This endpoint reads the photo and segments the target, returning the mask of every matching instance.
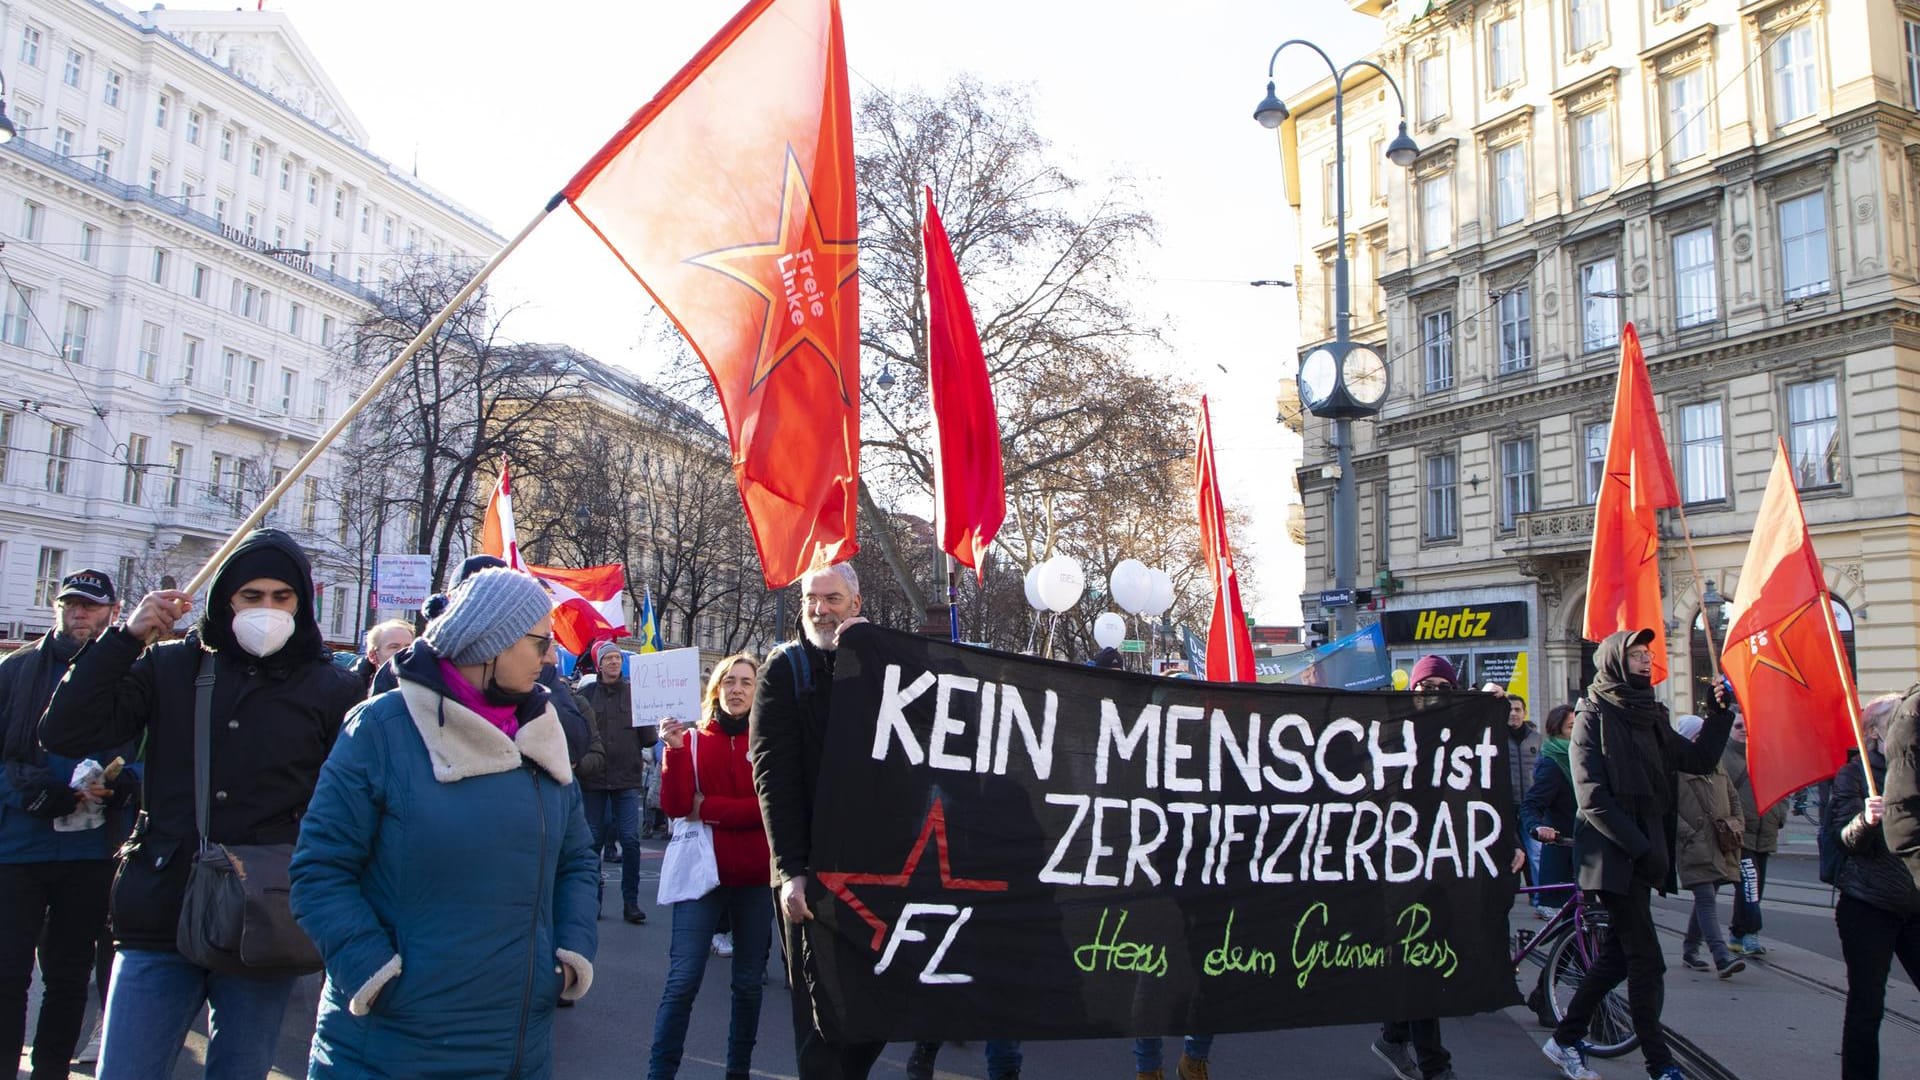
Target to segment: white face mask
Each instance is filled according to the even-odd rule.
[[[251,608],[234,613],[232,624],[232,632],[240,648],[252,655],[265,658],[279,651],[294,633],[295,625],[293,613],[271,608]]]

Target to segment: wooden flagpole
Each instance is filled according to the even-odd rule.
[[[1880,793],[1874,778],[1859,705],[1857,687],[1845,695],[1868,795],[1877,798]],[[1852,689],[1852,680],[1840,639],[1831,599],[1823,581],[1820,581],[1819,598],[1838,670],[1849,675],[1847,682]]]
[[[525,227],[491,258],[449,302],[374,378],[368,386],[301,458],[195,574],[183,591],[195,594],[209,582],[220,566],[281,499],[357,416],[404,367],[412,357],[451,317],[497,268],[563,200],[557,195]]]
[[[1700,587],[1702,579],[1684,509],[1684,500],[1675,505],[1682,530],[1684,545],[1696,587]],[[1703,608],[1700,617],[1705,633],[1709,653],[1710,667],[1713,679],[1717,682],[1721,675],[1718,646],[1715,641],[1712,622]]]

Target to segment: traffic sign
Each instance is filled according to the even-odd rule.
[[[1145,653],[1145,642],[1141,639],[1123,639],[1120,645],[1120,651],[1124,653]]]
[[[1354,605],[1354,589],[1343,589],[1323,590],[1318,597],[1321,608],[1344,607]]]

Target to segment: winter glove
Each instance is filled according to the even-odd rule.
[[[105,801],[105,806],[111,810],[119,810],[127,808],[138,808],[140,804],[141,786],[138,776],[131,769],[122,769],[113,779],[106,782],[110,793]]]
[[[8,780],[26,813],[34,817],[51,820],[66,816],[77,807],[79,796],[44,767],[12,761],[6,765]]]

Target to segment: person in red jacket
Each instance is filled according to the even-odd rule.
[[[702,719],[697,727],[672,719],[659,730],[666,747],[662,775],[661,808],[668,816],[706,822],[711,828],[720,884],[703,897],[673,904],[669,970],[656,1015],[648,1080],[672,1080],[680,1066],[693,1001],[701,986],[714,933],[724,912],[730,917],[734,936],[731,1025],[726,1057],[726,1080],[747,1080],[758,1023],[774,913],[770,877],[771,857],[746,751],[758,663],[750,654],[735,654],[715,666],[706,688]]]

